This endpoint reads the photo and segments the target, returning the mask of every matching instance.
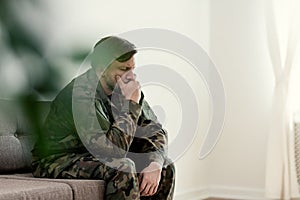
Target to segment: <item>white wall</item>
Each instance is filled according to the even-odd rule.
[[[226,192],[226,187],[232,193],[228,196],[239,196],[246,199],[247,196],[251,199],[262,195],[264,187],[265,165],[267,137],[269,129],[269,122],[273,85],[272,68],[270,64],[266,46],[266,37],[264,23],[264,18],[263,1],[257,0],[248,1],[246,0],[212,0],[210,5],[211,9],[210,26],[211,26],[210,41],[210,55],[220,70],[223,78],[227,97],[227,115],[222,137],[219,143],[209,158],[205,161],[209,166],[207,173],[207,184],[214,188],[218,196],[218,188],[220,194]]]

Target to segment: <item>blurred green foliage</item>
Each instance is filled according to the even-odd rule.
[[[18,1],[14,0],[0,0],[0,20],[1,34],[0,38],[1,42],[0,51],[7,54],[11,54],[13,58],[21,64],[24,75],[27,79],[28,84],[26,88],[19,93],[14,95],[17,98],[22,98],[37,99],[47,93],[55,93],[60,89],[58,83],[61,76],[53,66],[53,63],[43,56],[43,47],[40,40],[39,41],[29,28],[31,27],[24,24],[24,19],[21,20],[19,12],[22,12],[22,7],[15,6]],[[23,2],[35,7],[35,9],[40,9],[39,1],[29,0],[22,0]],[[10,67],[10,65],[6,66],[0,66],[1,68]],[[14,78],[14,74],[10,74],[10,77]],[[26,60],[25,58],[31,58]],[[12,80],[17,82],[18,80]],[[8,86],[7,90],[10,90]],[[2,97],[0,93],[0,98]]]
[[[13,86],[9,85],[14,82],[19,82],[23,84],[13,73],[17,71],[12,70],[8,71],[13,74],[2,74],[2,76],[9,76],[8,78],[0,81],[3,87],[0,87],[0,98],[8,99],[19,104],[27,115],[31,126],[36,134],[38,135],[41,130],[41,122],[39,113],[40,111],[35,102],[41,100],[41,96],[47,96],[47,94],[56,94],[61,88],[58,81],[61,79],[61,75],[55,68],[55,63],[43,55],[43,45],[39,39],[37,39],[35,34],[32,34],[33,30],[23,22],[27,20],[29,24],[31,22],[26,19],[20,19],[20,12],[22,12],[23,6],[15,6],[20,2],[16,0],[0,0],[0,73],[7,70],[7,68],[13,67],[15,63],[21,64],[16,69],[22,69],[21,71],[26,79],[26,86],[16,94],[7,97],[4,90],[12,90]],[[22,4],[29,4],[37,9],[41,9],[40,5],[40,1],[30,0],[22,0]],[[12,58],[14,62],[3,64],[4,56]],[[78,55],[74,55],[74,59],[83,59]],[[49,101],[53,99],[45,99]]]

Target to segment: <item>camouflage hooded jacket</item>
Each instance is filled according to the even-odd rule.
[[[154,161],[162,165],[164,164],[166,158],[167,142],[167,133],[163,130],[154,113],[144,98],[143,93],[139,103],[127,100],[118,91],[114,92],[111,97],[105,95],[99,83],[99,80],[92,68],[70,82],[57,96],[52,103],[50,110],[32,153],[35,161],[50,155],[68,153],[82,153],[89,152],[99,159],[129,157],[144,164]]]

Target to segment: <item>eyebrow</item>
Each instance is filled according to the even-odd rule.
[[[135,66],[131,67],[129,67],[124,65],[119,67],[120,68],[126,68],[127,70],[130,69],[135,69]]]

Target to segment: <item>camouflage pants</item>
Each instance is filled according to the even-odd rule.
[[[153,196],[145,197],[140,197],[139,188],[138,173],[135,172],[135,164],[130,158],[114,159],[107,160],[104,164],[89,154],[69,154],[58,157],[53,155],[32,163],[34,177],[55,178],[80,179],[103,179],[106,183],[106,200],[136,200],[140,199],[145,200],[171,200],[173,197],[175,181],[175,168],[173,164],[171,164],[163,168],[161,174],[161,178],[158,190]]]

